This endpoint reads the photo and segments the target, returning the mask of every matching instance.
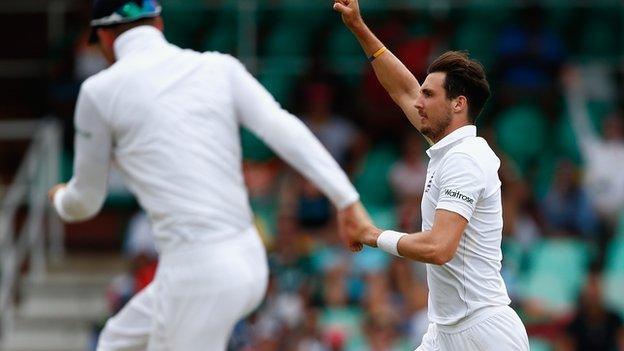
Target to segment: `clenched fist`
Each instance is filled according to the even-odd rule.
[[[346,26],[351,30],[353,30],[360,26],[364,24],[363,20],[360,13],[359,5],[357,0],[334,0],[333,9],[341,14],[342,19]]]

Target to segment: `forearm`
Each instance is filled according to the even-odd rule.
[[[403,101],[401,99],[407,96],[416,96],[420,86],[418,81],[405,65],[393,54],[388,50],[372,61],[372,66],[379,81],[392,98],[400,105]],[[377,38],[364,22],[357,25],[350,29],[362,47],[367,57],[371,57],[374,53],[384,46],[382,42]]]
[[[565,95],[566,102],[571,124],[573,128],[576,137],[579,141],[581,145],[578,145],[584,148],[590,143],[597,141],[598,139],[591,123],[586,104],[586,99],[583,93],[579,91],[568,90]]]
[[[427,263],[441,265],[449,261],[453,256],[448,254],[443,249],[442,243],[436,242],[434,235],[429,230],[420,232],[404,235],[399,239],[396,245],[399,255],[412,260]],[[384,232],[375,228],[371,228],[364,237],[363,244],[373,247],[378,247],[379,236]]]

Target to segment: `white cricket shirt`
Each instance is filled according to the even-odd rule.
[[[240,62],[231,56],[218,53],[201,53],[181,49],[167,42],[160,31],[150,26],[140,26],[124,33],[113,43],[118,62],[84,82],[80,91],[75,114],[76,133],[74,174],[66,189],[55,197],[55,208],[65,221],[85,220],[98,212],[105,198],[109,165],[115,161],[127,184],[151,219],[159,248],[165,250],[181,241],[205,240],[211,242],[222,240],[242,232],[252,226],[252,217],[242,173],[239,127],[244,126],[256,134],[286,161],[316,185],[340,209],[358,200],[357,193],[340,167],[301,121],[281,108],[269,93],[248,73]]]
[[[501,162],[484,139],[476,136],[476,127],[471,125],[457,129],[426,150],[430,159],[427,171],[427,179],[421,206],[423,222],[422,230],[430,230],[434,222],[435,211],[439,209],[451,211],[459,214],[469,221],[453,259],[444,265],[427,264],[427,277],[429,289],[429,317],[432,322],[442,325],[452,325],[464,320],[476,311],[484,307],[508,305],[510,302],[505,285],[500,273],[502,256],[501,248],[502,230],[503,226],[500,181],[497,172]]]

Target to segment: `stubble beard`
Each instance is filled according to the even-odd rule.
[[[446,111],[439,119],[430,119],[431,122],[430,125],[421,129],[421,133],[435,143],[444,137],[446,131],[450,125],[452,120],[452,116],[450,111]]]

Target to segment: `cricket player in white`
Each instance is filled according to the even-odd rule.
[[[85,81],[81,88],[75,114],[76,133],[74,175],[67,185],[61,184],[50,190],[50,197],[59,215],[68,222],[86,220],[98,212],[105,198],[110,162],[115,162],[152,222],[160,255],[160,263],[154,282],[131,300],[123,310],[107,322],[98,344],[98,351],[124,350],[213,351],[224,350],[234,324],[258,306],[264,295],[268,277],[268,268],[264,248],[254,228],[242,172],[239,127],[244,126],[253,131],[284,159],[321,189],[338,209],[340,223],[345,223],[345,213],[361,207],[357,193],[342,170],[302,122],[281,108],[267,91],[232,56],[216,53],[199,53],[169,44],[163,36],[159,5],[153,0],[96,0],[93,13],[94,37],[113,66]]]
[[[427,139],[432,145],[426,152],[430,158],[421,209],[423,221],[421,232],[411,234],[378,230],[364,217],[349,223],[353,227],[350,247],[358,251],[362,244],[380,248],[392,254],[427,263],[429,294],[428,302],[430,325],[417,351],[529,351],[527,332],[517,314],[508,306],[510,302],[503,279],[500,274],[501,264],[502,214],[500,181],[498,177],[499,160],[484,139],[477,137],[474,121],[481,111],[490,94],[483,67],[460,52],[447,52],[434,61],[422,86],[406,67],[382,44],[368,28],[361,17],[357,0],[334,0],[334,9],[340,13],[344,22],[354,34],[369,57],[378,79],[393,99],[402,109],[410,121]]]

